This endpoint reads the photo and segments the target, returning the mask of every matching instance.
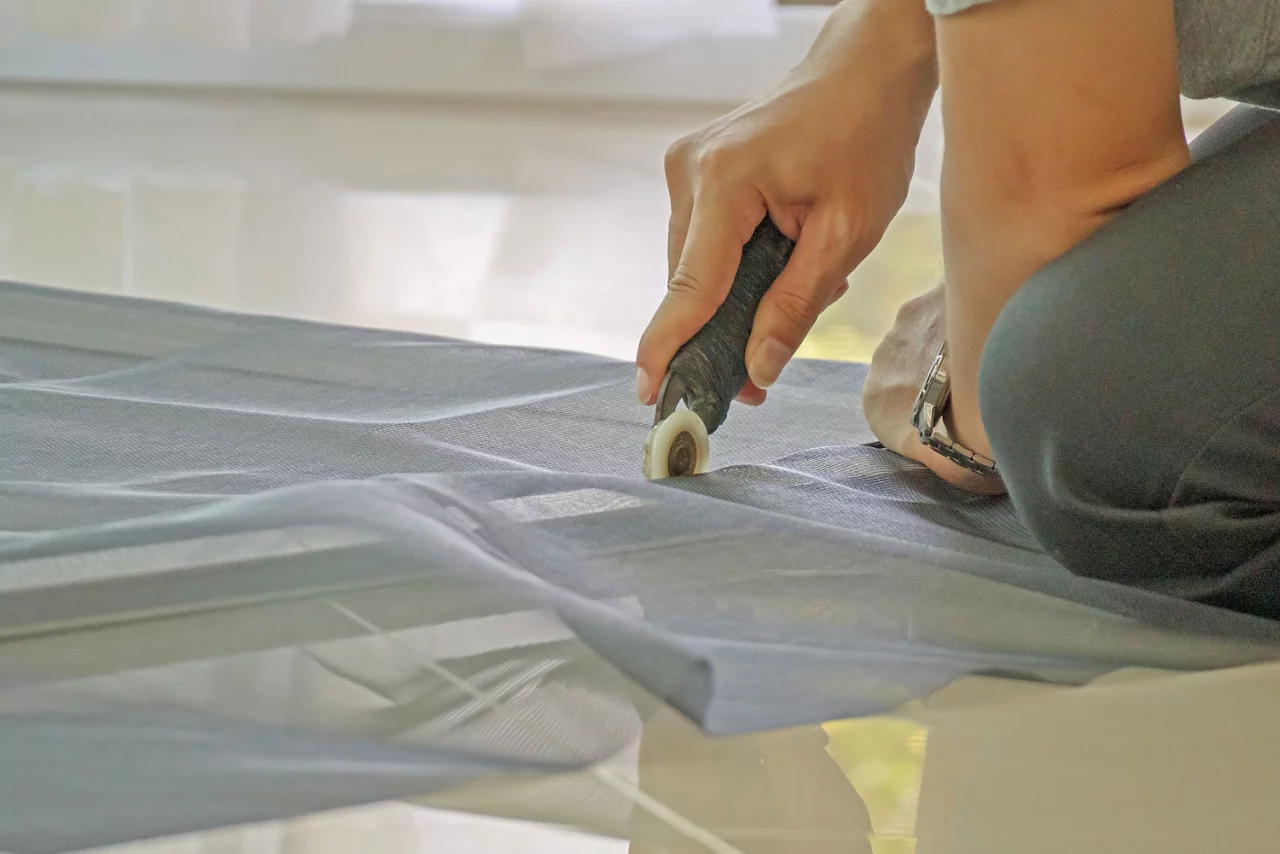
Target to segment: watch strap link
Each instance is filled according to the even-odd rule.
[[[952,440],[946,428],[944,419],[940,418],[930,435],[924,439],[926,444],[938,453],[965,468],[990,477],[999,477],[994,460],[971,451]]]
[[[947,430],[944,415],[950,403],[950,376],[947,367],[947,346],[944,341],[917,396],[912,413],[912,425],[918,430],[921,442],[946,458],[966,469],[990,477],[999,477],[995,461],[972,451],[956,442]]]

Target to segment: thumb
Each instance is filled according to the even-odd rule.
[[[764,215],[766,209],[762,198],[753,203],[731,203],[719,194],[704,192],[695,197],[685,242],[667,289],[667,293],[641,339],[637,356],[639,397],[644,404],[651,404],[668,365],[675,352],[708,322],[728,294],[740,262],[743,247]]]
[[[762,300],[756,314],[746,354],[746,362],[750,378],[757,387],[765,389],[773,384],[811,330],[821,313],[847,289],[848,247],[828,237],[833,232],[820,221],[813,221],[803,230],[786,267]]]

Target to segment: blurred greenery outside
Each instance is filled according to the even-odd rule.
[[[912,213],[899,215],[890,226],[880,244],[849,278],[850,291],[822,315],[797,355],[803,358],[869,362],[876,345],[891,326],[898,308],[905,301],[937,284],[941,279],[943,269],[939,214]]]
[[[866,805],[872,824],[872,854],[912,854],[915,849],[915,827],[927,737],[926,728],[907,720],[884,718],[868,718],[827,723],[823,725],[829,740],[827,751],[843,772]]]

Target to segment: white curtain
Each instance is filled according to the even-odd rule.
[[[92,43],[144,40],[241,51],[256,44],[275,42],[303,42],[344,34],[348,29],[357,0],[0,0],[0,40],[13,41],[28,36]]]
[[[777,32],[776,0],[523,0],[524,42],[529,63],[537,69],[581,65],[646,52],[692,38],[770,37]]]
[[[0,0],[0,44],[32,36],[86,43],[165,43],[226,50],[243,50],[264,44],[297,43],[342,36],[351,27],[356,7],[370,0]],[[693,38],[769,37],[777,31],[776,0],[376,0],[379,5],[415,6],[444,13],[472,10],[511,17],[520,28],[527,62],[532,69],[552,69],[586,65],[644,53]]]

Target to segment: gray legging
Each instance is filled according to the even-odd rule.
[[[1002,312],[984,351],[980,377],[981,412],[1016,509],[1044,546],[1073,572],[1280,619],[1280,113],[1242,105],[1193,142],[1191,166],[1132,205],[1097,232],[1030,278]]]

